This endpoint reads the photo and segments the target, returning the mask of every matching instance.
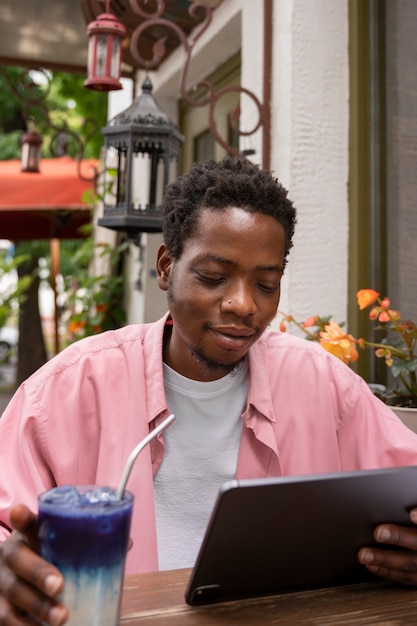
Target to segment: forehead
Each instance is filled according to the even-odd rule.
[[[263,264],[269,263],[283,265],[285,253],[285,234],[282,225],[273,217],[262,213],[249,211],[240,207],[229,207],[220,209],[205,208],[200,210],[192,234],[185,240],[183,254],[190,255],[209,253],[230,258],[243,255],[252,258],[256,256],[258,260],[262,258]]]

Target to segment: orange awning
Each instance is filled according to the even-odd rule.
[[[39,173],[21,173],[21,163],[17,160],[0,161],[0,238],[15,241],[26,239],[78,238],[82,236],[78,230],[80,226],[89,223],[91,219],[91,207],[82,199],[85,191],[94,189],[93,183],[79,178],[76,161],[68,157],[62,157],[51,159],[42,159]],[[84,176],[93,176],[94,166],[98,165],[98,160],[86,160],[81,163]]]

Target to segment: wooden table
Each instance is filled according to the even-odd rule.
[[[205,626],[209,625],[224,626],[266,626],[276,624],[291,626],[332,626],[336,625],[349,626],[415,626],[417,622],[417,590],[391,584],[384,581],[284,594],[242,601],[214,604],[202,607],[189,607],[184,600],[184,592],[191,570],[175,570],[148,574],[127,576],[125,582],[120,626],[128,625],[133,626]]]

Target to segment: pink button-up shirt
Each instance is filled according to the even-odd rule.
[[[56,485],[69,484],[101,484],[117,487],[127,458],[132,449],[148,432],[150,428],[169,414],[164,391],[162,360],[163,319],[153,324],[128,326],[77,342],[51,360],[21,385],[0,420],[0,522],[9,526],[8,509],[21,501],[36,511],[38,494]],[[362,379],[316,344],[279,332],[267,331],[249,351],[250,387],[247,405],[242,417],[243,427],[236,472],[237,478],[319,473],[388,466],[417,464],[417,436],[405,427],[386,406],[371,393]],[[140,453],[129,480],[128,489],[136,495],[131,534],[134,544],[128,556],[127,571],[131,573],[158,569],[153,489],[153,477],[162,460],[164,447],[162,435]],[[9,532],[0,525],[0,537],[5,538]]]

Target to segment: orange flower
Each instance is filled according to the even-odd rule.
[[[320,343],[322,347],[347,364],[351,361],[356,361],[359,356],[355,346],[355,339],[344,331],[336,322],[332,321],[325,326],[325,330],[320,332]]]
[[[369,315],[369,319],[372,320],[376,320],[378,317],[380,309],[379,307],[373,307],[370,312]]]
[[[387,322],[400,320],[400,315],[399,311],[388,309],[381,309],[381,307],[374,307],[369,314],[369,318],[372,320],[378,319],[378,321],[385,323]]]
[[[286,332],[287,328],[286,327],[285,321],[283,320],[281,320],[279,327],[281,332]]]
[[[309,316],[303,323],[303,327],[310,327],[316,325],[316,324],[318,317],[319,316]]]
[[[393,363],[393,359],[392,357],[391,350],[388,348],[379,348],[375,350],[375,356],[379,358],[384,358],[386,363],[387,367],[392,367]]]
[[[85,327],[85,321],[83,320],[77,321],[71,320],[68,325],[68,331],[73,334],[77,333],[80,330]]]
[[[378,320],[381,322],[389,322],[390,320],[390,316],[388,312],[384,310],[379,314]]]
[[[379,293],[372,289],[361,289],[356,294],[358,305],[361,310],[369,306],[375,302],[379,296]]]
[[[343,330],[344,324],[340,325],[333,321],[330,316],[310,316],[303,322],[299,322],[290,316],[283,316],[285,324],[291,322],[304,333],[307,339],[319,342],[322,347],[347,364],[358,360],[359,356],[357,348],[374,348],[376,356],[384,360],[386,367],[391,369],[391,374],[396,380],[393,386],[387,388],[387,393],[392,394],[401,402],[401,406],[417,406],[417,324],[410,320],[402,320],[400,311],[391,309],[391,300],[386,296],[380,298],[379,293],[373,289],[362,289],[357,292],[357,300],[360,310],[369,307],[369,319],[377,323],[375,327],[380,333],[385,331],[386,337],[374,339],[372,332],[370,339],[361,338],[357,339]],[[397,339],[390,340],[397,333]]]
[[[401,319],[400,311],[396,310],[389,309],[389,313],[391,321],[397,321]],[[403,325],[403,329],[405,330],[405,328]]]

